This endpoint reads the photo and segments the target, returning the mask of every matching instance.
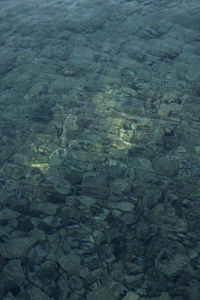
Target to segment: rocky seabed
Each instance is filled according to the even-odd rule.
[[[190,5],[183,1],[177,1],[173,4],[169,1],[111,1],[38,1],[25,3],[21,0],[16,2],[9,1],[0,3],[1,28],[0,45],[0,197],[0,299],[5,300],[119,300],[200,300],[200,241],[199,237],[200,223],[200,88],[199,66],[200,62],[199,9],[193,0]]]

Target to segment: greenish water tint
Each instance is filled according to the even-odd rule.
[[[200,47],[200,5],[197,0],[187,1],[100,0],[18,1],[0,1],[0,211],[0,299],[67,300],[200,300],[200,241],[199,237],[200,197]]]

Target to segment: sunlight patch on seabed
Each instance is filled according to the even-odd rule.
[[[76,151],[82,150],[87,152],[88,144],[91,151],[99,154],[104,152],[103,145],[99,142],[95,143],[95,139],[105,138],[110,141],[106,148],[111,155],[114,149],[126,153],[131,149],[135,149],[141,146],[143,147],[148,133],[152,131],[154,125],[154,121],[144,116],[139,116],[133,113],[121,111],[121,105],[124,105],[123,99],[129,95],[129,97],[136,97],[136,93],[133,89],[126,87],[112,88],[109,86],[105,86],[105,88],[97,93],[92,98],[92,102],[97,106],[94,110],[94,116],[90,115],[93,120],[91,131],[86,138],[80,135],[77,140],[68,140],[68,130],[72,129],[76,131],[78,128],[77,124],[79,116],[67,114],[63,123],[63,132],[60,138],[46,134],[35,134],[30,149],[32,155],[24,159],[27,166],[38,169],[44,174],[51,166],[59,166],[60,164],[67,155],[69,151]],[[90,154],[88,154],[88,159],[90,160]],[[121,101],[118,100],[120,94]]]
[[[34,142],[30,145],[30,149],[31,155],[32,156],[24,157],[24,161],[25,165],[30,166],[33,168],[39,169],[42,173],[45,173],[48,169],[50,167],[58,164],[59,166],[60,159],[64,159],[62,158],[67,155],[67,149],[62,147],[58,147],[58,142],[56,138],[56,136],[54,142],[51,135],[37,134],[35,134],[34,138]]]
[[[128,150],[135,146],[136,146],[135,142],[142,142],[143,137],[142,135],[142,131],[148,132],[153,126],[153,122],[149,119],[145,117],[123,112],[120,111],[120,105],[124,103],[117,103],[117,98],[120,94],[127,93],[131,96],[136,97],[136,93],[133,89],[129,88],[125,88],[113,89],[108,86],[102,91],[96,94],[92,101],[94,103],[98,105],[95,112],[99,117],[103,119],[104,124],[107,129],[106,136],[110,141],[110,149],[115,148],[118,150],[123,151]]]
[[[45,163],[33,163],[32,162],[31,167],[40,169],[40,171],[45,171],[48,167],[49,169],[49,164]]]

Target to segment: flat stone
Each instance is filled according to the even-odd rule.
[[[128,212],[132,211],[134,209],[134,205],[132,203],[128,202],[125,202],[123,201],[118,203],[118,207],[121,211]]]
[[[129,292],[121,299],[124,300],[138,300],[139,299],[139,295],[134,292]]]
[[[89,197],[81,195],[78,197],[78,201],[82,203],[81,204],[88,206],[94,205],[96,203],[96,199]]]

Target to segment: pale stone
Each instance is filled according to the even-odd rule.
[[[118,204],[118,208],[122,211],[129,212],[133,210],[134,209],[134,205],[132,203],[128,202],[125,202],[123,201]]]
[[[134,292],[129,292],[121,299],[124,300],[138,300],[139,299],[139,295]]]
[[[200,146],[196,146],[195,149],[196,154],[200,155]]]

